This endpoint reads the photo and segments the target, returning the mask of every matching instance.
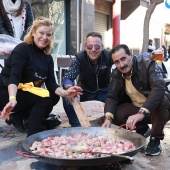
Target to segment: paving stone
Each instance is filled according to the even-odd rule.
[[[5,120],[0,119],[1,132],[0,133],[0,170],[30,170],[34,169],[39,170],[59,170],[58,166],[48,164],[43,162],[39,162],[39,161],[33,158],[32,159],[28,159],[15,154],[16,149],[17,150],[21,150],[22,149],[21,145],[23,140],[26,138],[26,134],[20,133],[19,134],[13,125],[8,125],[3,121]],[[165,134],[165,138],[161,143],[163,150],[160,156],[151,157],[149,156],[145,156],[144,151],[144,150],[138,153],[134,156],[134,162],[131,164],[121,164],[122,170],[144,170],[142,169],[151,170],[155,170],[160,169],[165,170],[169,170],[170,164],[169,157],[170,159],[170,141],[170,122],[168,122],[165,127],[164,131],[166,135]],[[103,112],[104,104],[100,102],[92,101],[90,102],[82,102],[82,105],[88,117],[91,122],[92,126],[97,126],[96,122],[99,117],[103,116]],[[66,128],[70,127],[67,116],[66,115],[62,106],[62,101],[60,100],[59,102],[54,108],[52,112],[53,114],[57,114],[60,116],[62,120],[62,124],[56,128]],[[78,170],[78,168],[74,167],[68,167],[63,170]],[[146,142],[147,143],[149,139],[147,139]]]

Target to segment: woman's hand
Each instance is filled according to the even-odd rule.
[[[5,119],[9,119],[9,116],[11,112],[14,108],[16,106],[17,102],[15,99],[11,99],[6,105],[3,109],[1,113],[1,118]]]
[[[65,92],[64,97],[70,98],[83,94],[81,92],[84,90],[80,87],[76,86],[73,86],[71,87],[66,90],[65,90],[64,94]]]

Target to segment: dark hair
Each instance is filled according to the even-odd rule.
[[[153,41],[152,39],[149,39],[149,45],[152,45]]]
[[[116,45],[113,49],[110,50],[110,56],[121,49],[124,49],[126,54],[130,55],[131,54],[129,49],[127,45],[123,44],[118,44],[120,45]]]
[[[21,14],[24,7],[24,4],[25,0],[21,0],[20,8],[18,10],[16,16],[22,15]],[[6,13],[5,8],[3,6],[2,0],[0,0],[0,8],[2,12],[3,17]]]
[[[91,32],[87,34],[86,37],[86,41],[87,39],[87,38],[91,36],[92,37],[99,37],[101,40],[102,43],[102,35],[100,33],[96,32]]]

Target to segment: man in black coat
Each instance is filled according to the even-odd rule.
[[[125,44],[121,44],[114,47],[111,51],[111,55],[114,62],[117,68],[113,71],[112,77],[111,88],[108,93],[105,104],[104,112],[106,117],[105,121],[102,126],[105,127],[110,127],[112,121],[117,125],[126,124],[126,129],[133,129],[136,125],[136,131],[147,138],[148,124],[152,124],[151,134],[150,141],[147,146],[145,154],[154,156],[155,155],[159,155],[161,152],[160,140],[164,140],[164,135],[163,130],[166,123],[169,119],[169,115],[170,103],[169,99],[168,99],[170,95],[167,89],[162,75],[154,60],[146,59],[141,55],[134,57],[130,55],[129,49]]]

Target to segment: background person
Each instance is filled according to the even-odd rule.
[[[160,140],[164,140],[164,134],[163,132],[164,126],[169,119],[170,102],[168,98],[170,95],[166,88],[164,80],[162,75],[158,70],[154,60],[145,59],[140,55],[136,57],[131,56],[129,49],[126,45],[121,44],[114,47],[111,51],[111,55],[114,62],[117,68],[113,71],[112,78],[111,88],[109,91],[106,99],[104,111],[107,118],[102,126],[105,127],[110,127],[112,118],[114,124],[118,125],[125,124],[127,129],[131,129],[136,125],[137,132],[146,137],[146,133],[148,130],[148,124],[152,124],[151,134],[150,141],[146,149],[145,154],[150,155],[159,155],[161,152]]]
[[[68,71],[65,75],[63,81],[63,85],[66,90],[74,85],[74,81],[77,77],[78,75],[78,86],[82,87],[83,91],[83,93],[80,97],[80,101],[99,100],[97,101],[105,102],[105,99],[108,91],[110,87],[110,80],[111,68],[113,63],[110,56],[109,55],[109,51],[105,49],[104,49],[102,41],[102,35],[96,32],[90,32],[86,37],[86,42],[84,46],[84,50],[77,54],[75,58],[73,59],[70,67]],[[66,98],[63,98],[63,105],[66,113],[69,119],[69,122],[72,127],[80,126],[80,124],[77,117],[72,105],[70,103]]]
[[[32,10],[29,1],[21,0],[1,0],[0,3],[0,34],[4,34],[9,35],[15,38],[23,40],[25,35],[26,35],[28,29],[32,24],[34,19],[33,16]]]
[[[168,58],[170,58],[170,46],[169,44],[168,51]]]
[[[23,124],[23,119],[25,110],[30,110],[29,115],[29,122],[28,126],[27,137],[38,132],[42,131],[42,122],[47,118],[54,106],[59,100],[59,96],[66,97],[72,97],[76,95],[80,94],[81,88],[76,86],[72,87],[67,90],[65,90],[57,85],[54,76],[54,65],[52,57],[50,54],[52,47],[52,43],[54,36],[54,27],[52,23],[49,19],[45,18],[40,18],[39,20],[35,20],[30,30],[24,39],[24,42],[16,46],[12,52],[9,58],[6,60],[5,65],[0,75],[0,110],[2,110],[1,115],[2,119],[9,119],[8,121],[12,123],[17,129],[22,130]],[[47,90],[40,88],[43,84],[44,82]],[[12,110],[14,113],[10,114]]]
[[[147,52],[153,52],[151,51],[156,50],[156,48],[154,44],[153,45],[153,40],[150,39],[149,41],[148,50]]]

